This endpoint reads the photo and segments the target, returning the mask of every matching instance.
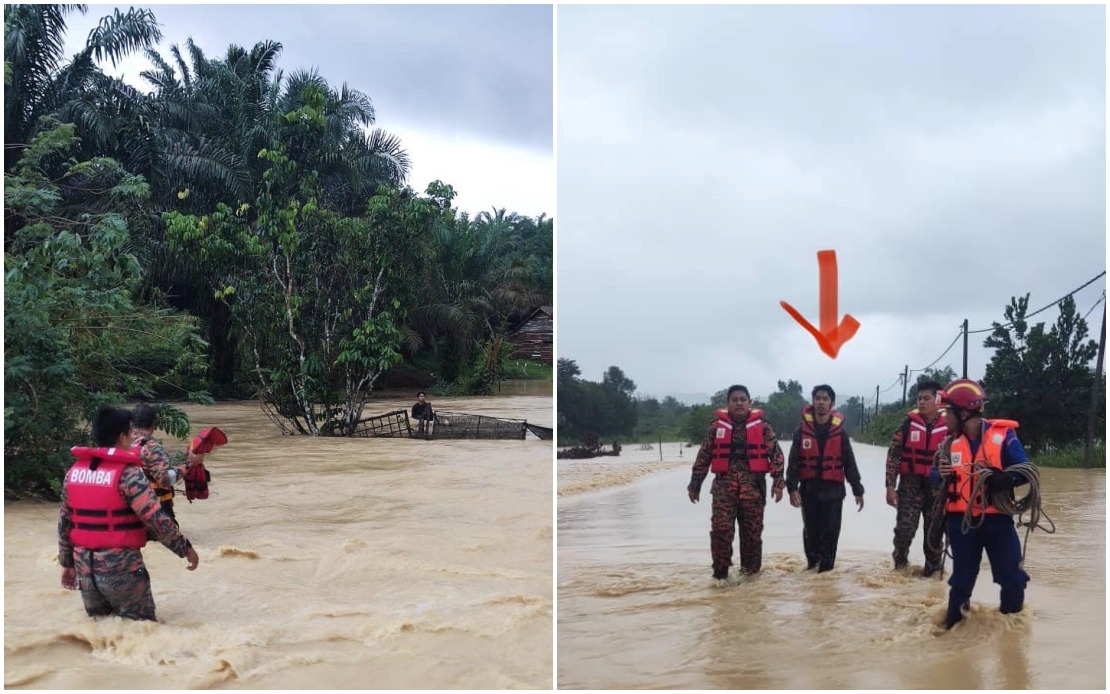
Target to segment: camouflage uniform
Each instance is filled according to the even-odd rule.
[[[935,515],[936,492],[927,477],[918,475],[902,475],[898,474],[908,417],[895,431],[888,452],[886,463],[886,488],[894,488],[897,480],[897,518],[894,533],[894,550],[892,554],[896,569],[907,565],[910,547],[917,532],[919,518],[923,518],[923,551],[925,558],[926,571],[930,573],[940,567],[943,557],[943,539],[944,527],[943,518]],[[945,426],[942,415],[938,414],[930,428]]]
[[[745,427],[737,426],[732,429],[732,444],[728,471],[716,474],[711,489],[713,497],[711,520],[711,552],[714,575],[726,574],[732,563],[732,545],[736,524],[740,526],[740,554],[741,570],[745,575],[760,572],[762,560],[762,534],[767,492],[765,473],[751,473],[748,466]],[[688,491],[699,494],[704,480],[709,472],[716,427],[715,419],[710,425],[694,464]],[[773,479],[773,490],[781,490],[783,486],[784,457],[772,427],[765,421],[763,425],[764,441],[768,450],[769,471]]]
[[[150,586],[150,579],[145,567],[140,549],[130,548],[92,549],[73,545],[70,539],[70,530],[73,526],[72,511],[63,485],[58,528],[59,542],[59,564],[64,568],[75,567],[78,585],[87,614],[93,616],[115,614],[125,618],[140,620],[155,620],[155,607]],[[119,491],[128,504],[156,537],[178,556],[185,557],[190,544],[178,530],[174,522],[162,509],[144,473],[135,465],[126,466],[119,479]]]
[[[173,502],[174,492],[173,485],[175,481],[184,478],[185,465],[172,465],[161,443],[152,437],[150,433],[137,432],[132,435],[131,444],[133,450],[142,442],[141,448],[137,452],[140,457],[143,469],[160,502],[163,509],[177,525]],[[150,536],[152,540],[158,538]]]

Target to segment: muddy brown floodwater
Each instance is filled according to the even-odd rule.
[[[189,504],[180,493],[175,503],[181,528],[196,546],[202,562],[195,573],[158,542],[144,549],[160,623],[87,618],[78,594],[60,588],[56,537],[57,505],[24,501],[5,504],[5,686],[11,688],[305,688],[549,688],[552,684],[552,443],[530,437],[524,441],[441,441],[284,437],[253,402],[186,407],[195,430],[218,424],[230,440],[205,461],[212,474],[211,498]],[[520,419],[550,427],[553,419],[550,393],[482,398],[432,398],[436,408]],[[408,398],[372,400],[367,415],[412,405]]]
[[[950,633],[941,629],[948,590],[945,581],[921,578],[920,532],[910,555],[911,572],[893,573],[891,555],[895,511],[884,503],[884,448],[859,444],[855,446],[866,490],[864,511],[858,512],[848,498],[835,571],[823,575],[804,571],[800,512],[784,501],[766,508],[763,575],[741,581],[734,577],[722,587],[710,579],[708,479],[699,505],[690,504],[685,492],[695,451],[666,444],[663,464],[655,451],[626,451],[591,471],[576,460],[577,470],[559,461],[558,538],[558,684],[559,688],[900,689],[1104,689],[1106,684],[1105,470],[1041,470],[1043,507],[1059,528],[1054,535],[1035,532],[1029,540],[1026,567],[1032,577],[1023,614],[998,614],[998,593],[985,558],[972,600],[972,615]]]

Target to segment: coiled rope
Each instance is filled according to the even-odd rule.
[[[990,495],[990,503],[1001,513],[1017,517],[1017,526],[1027,528],[1022,544],[1021,564],[1024,564],[1029,535],[1035,528],[1052,535],[1056,530],[1055,522],[1043,510],[1038,468],[1028,462],[1008,466],[1004,471],[984,466],[977,467],[972,473],[971,498],[981,503],[967,504],[961,523],[961,532],[965,534],[980,527],[984,521],[986,514],[981,513],[977,516],[972,514],[973,507],[982,508],[981,501],[988,495],[987,481],[995,474],[1014,474],[1024,479],[1029,486],[1028,493],[1019,499],[1010,491]],[[933,525],[943,523],[947,498],[946,485],[936,492],[933,507]],[[931,549],[941,549],[943,568],[944,557],[951,557],[947,533],[944,533],[943,548],[937,547],[932,538],[939,533],[934,532],[925,538]],[[1042,518],[1047,522],[1047,526],[1042,523]],[[1015,482],[1015,488],[1022,485]]]

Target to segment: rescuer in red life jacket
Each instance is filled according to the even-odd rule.
[[[712,485],[711,548],[714,579],[726,579],[732,562],[732,544],[735,527],[739,522],[741,574],[750,575],[760,572],[762,556],[762,534],[767,492],[766,475],[770,474],[774,481],[772,490],[776,503],[782,500],[784,457],[771,425],[763,420],[763,410],[752,409],[749,392],[745,386],[734,385],[729,388],[727,409],[719,409],[710,425],[693,466],[692,477],[687,489],[691,502],[698,503],[702,483],[710,470],[716,474]]]
[[[102,408],[92,421],[92,434],[96,448],[73,447],[75,462],[65,475],[61,498],[58,532],[62,587],[71,590],[79,589],[87,614],[94,617],[115,614],[128,619],[155,621],[155,607],[141,549],[146,544],[148,530],[175,554],[188,560],[188,570],[194,570],[200,561],[197,553],[162,508],[140,464],[139,456],[130,450],[131,413],[121,408]]]
[[[836,396],[831,386],[822,384],[812,390],[812,404],[803,408],[801,425],[794,434],[787,467],[786,484],[789,491],[791,504],[802,509],[804,551],[808,562],[807,570],[817,568],[819,572],[826,572],[834,567],[841,524],[843,502],[846,495],[844,485],[846,481],[851,485],[859,510],[863,509],[864,491],[849,438],[842,426],[845,417],[833,408]]]
[[[935,495],[928,477],[933,467],[933,461],[936,451],[948,432],[943,413],[939,407],[941,384],[933,380],[923,380],[917,384],[917,407],[909,412],[895,431],[887,454],[885,482],[887,504],[897,509],[893,554],[894,568],[898,570],[908,567],[908,553],[917,531],[919,518],[923,518],[923,549],[925,560],[922,576],[929,577],[940,569],[943,556],[943,518],[934,518]]]

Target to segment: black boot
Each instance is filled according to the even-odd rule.
[[[722,580],[727,579],[728,575],[728,567],[721,569],[714,569],[713,576],[714,580]]]
[[[924,566],[922,576],[927,578],[931,576],[941,569],[941,564],[927,561]]]

